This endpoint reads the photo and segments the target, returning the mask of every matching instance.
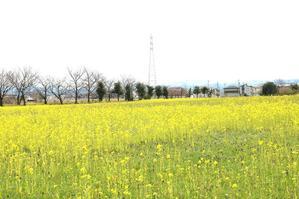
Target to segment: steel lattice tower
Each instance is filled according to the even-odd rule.
[[[153,41],[153,37],[151,34],[150,39],[150,48],[149,59],[148,76],[148,85],[155,86],[156,86],[157,81],[156,76],[156,70],[155,66],[154,51]]]

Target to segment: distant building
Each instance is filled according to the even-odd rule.
[[[222,96],[227,97],[245,96],[252,96],[257,95],[257,91],[258,89],[256,87],[245,84],[244,84],[239,87],[237,86],[230,86],[223,88],[223,91]]]
[[[291,87],[293,86],[290,84],[285,84],[281,86],[278,86],[278,94],[281,95],[290,95],[298,93],[298,90]]]
[[[230,86],[223,88],[223,96],[226,97],[232,97],[239,96],[241,95],[240,90],[240,88],[236,86]]]
[[[254,95],[257,96],[262,94],[262,85],[258,85],[260,86],[255,87],[255,90]]]
[[[256,87],[251,86],[246,84],[244,84],[240,86],[240,95],[245,96],[254,96],[256,92]]]
[[[211,97],[219,97],[220,95],[220,90],[216,88],[212,89],[211,90],[211,95],[210,93]]]
[[[35,102],[38,101],[34,98],[30,96],[28,96],[26,100],[28,102]]]
[[[168,94],[169,98],[172,98],[183,97],[187,96],[188,93],[186,89],[182,87],[169,87],[168,90]]]

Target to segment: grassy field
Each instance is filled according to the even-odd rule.
[[[299,198],[299,96],[282,97],[223,98],[219,99],[185,99],[144,101],[127,103],[108,103],[84,105],[5,107],[0,109],[0,198],[151,198],[289,198]]]

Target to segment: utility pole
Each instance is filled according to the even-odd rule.
[[[149,58],[148,75],[148,85],[152,86],[156,86],[157,81],[156,74],[155,61],[154,56],[154,52],[153,37],[154,36],[150,35],[150,49]]]

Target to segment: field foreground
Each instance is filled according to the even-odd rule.
[[[299,96],[288,97],[267,97],[245,98],[156,100],[127,103],[108,103],[84,105],[5,107],[0,109],[0,198],[145,198],[208,198],[213,197],[224,198],[299,198]]]

